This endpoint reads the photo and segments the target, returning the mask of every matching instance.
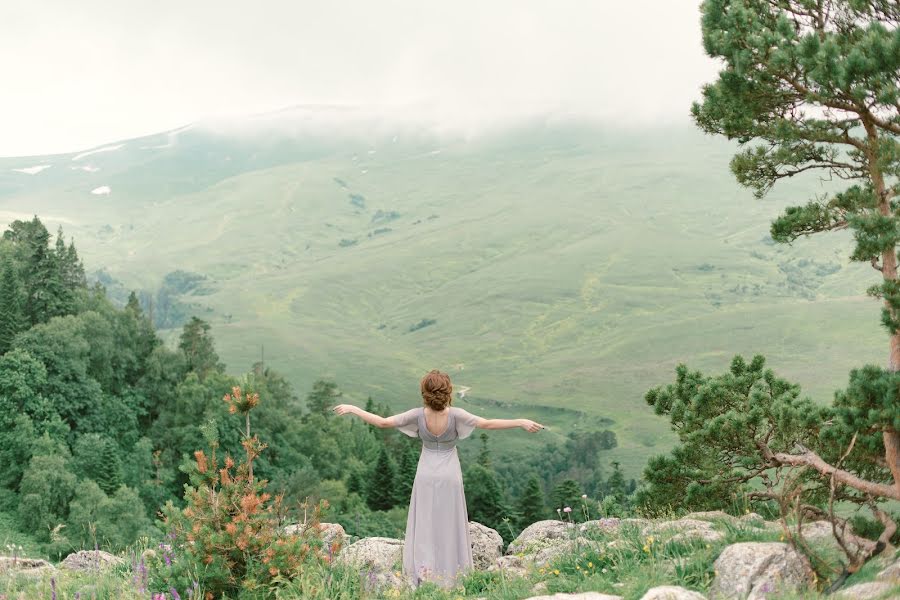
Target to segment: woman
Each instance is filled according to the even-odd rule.
[[[336,415],[355,414],[368,423],[381,428],[397,428],[410,437],[419,437],[423,444],[412,492],[407,523],[402,569],[417,587],[424,579],[449,588],[455,585],[459,573],[472,567],[471,543],[469,537],[467,511],[459,460],[455,445],[458,439],[468,438],[474,429],[509,429],[519,427],[531,433],[544,429],[543,425],[527,419],[484,419],[452,406],[452,385],[448,374],[433,369],[421,381],[421,392],[424,406],[385,418],[365,411],[355,406],[345,404],[334,407]]]

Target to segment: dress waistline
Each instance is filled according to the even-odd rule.
[[[456,447],[456,440],[444,442],[433,441],[423,440],[423,447],[431,450],[435,450],[448,451]]]

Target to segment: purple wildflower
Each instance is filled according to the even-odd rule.
[[[55,578],[51,578],[50,582],[51,584],[51,599],[53,600],[57,600],[56,585]]]
[[[172,596],[173,600],[181,600],[181,598],[179,594],[176,589],[173,587],[171,588],[170,589],[170,593]]]

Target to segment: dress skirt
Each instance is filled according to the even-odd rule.
[[[407,522],[403,561],[403,572],[417,585],[424,581],[430,581],[447,588],[455,586],[458,574],[472,568],[472,557],[466,503],[460,465],[456,448],[440,450],[423,447],[412,491]]]
[[[438,436],[427,430],[423,408],[413,409],[392,417],[394,426],[408,436],[419,438],[423,443],[410,500],[403,557],[403,570],[416,586],[425,581],[430,581],[442,587],[449,588],[456,586],[458,575],[472,568],[472,557],[467,510],[460,464],[456,446],[457,441],[470,436],[480,418],[456,407],[450,407],[446,430]]]

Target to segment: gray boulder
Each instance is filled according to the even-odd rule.
[[[380,589],[386,587],[405,587],[409,581],[400,572],[404,542],[398,539],[377,537],[372,537],[359,540],[343,549],[338,555],[336,560],[337,564],[349,564],[359,568],[364,577],[364,583],[368,589]]]
[[[475,522],[469,522],[468,526],[472,550],[473,563],[474,569],[481,570],[487,569],[496,563],[497,559],[502,556],[503,539],[497,531]]]
[[[898,560],[881,571],[880,571],[876,577],[877,580],[891,583],[900,584],[900,560]]]
[[[783,543],[746,542],[731,545],[725,548],[714,565],[716,575],[709,593],[712,599],[760,600],[777,591],[797,590],[808,586],[812,580],[811,571],[805,560],[788,545]]]
[[[698,592],[694,591],[678,586],[658,586],[647,591],[641,598],[641,600],[706,600],[706,597]]]
[[[335,523],[323,523],[318,524],[319,531],[323,542],[323,546],[328,550],[336,541],[341,549],[347,544],[348,537],[342,525]],[[294,524],[285,527],[284,532],[289,535],[299,534],[303,532],[304,524]]]
[[[611,595],[595,592],[584,592],[582,593],[558,593],[551,595],[533,596],[525,600],[622,600],[622,596]]]
[[[837,551],[841,551],[840,547],[833,534],[832,524],[828,521],[813,521],[802,524],[801,528],[801,533],[806,540],[821,543],[830,546]],[[874,548],[875,542],[856,536],[849,527],[844,534],[844,539],[851,551],[857,552],[864,551],[870,551]],[[794,527],[792,533],[797,529]]]
[[[497,559],[494,564],[490,565],[487,569],[489,571],[500,571],[512,576],[523,577],[527,576],[527,568],[522,558],[518,556],[513,555],[509,556],[502,556]]]
[[[679,541],[691,539],[697,539],[708,542],[717,542],[724,539],[724,534],[716,530],[710,521],[687,518],[671,521],[665,521],[652,524],[644,528],[642,532],[644,536],[664,534],[668,537],[664,541]]]
[[[56,571],[56,567],[44,560],[40,559],[16,557],[0,556],[0,574],[14,572],[18,574],[32,576],[40,576],[46,573],[52,573]]]
[[[683,518],[702,521],[719,522],[726,522],[730,524],[737,524],[739,519],[720,510],[715,511],[703,511],[690,513]]]
[[[900,596],[897,586],[887,582],[876,581],[857,584],[844,589],[835,594],[835,598],[842,600],[897,600]],[[893,591],[895,594],[888,594]]]
[[[71,571],[103,571],[114,567],[124,563],[124,559],[103,551],[87,551],[83,550],[70,554],[60,563],[60,567]]]
[[[508,547],[507,554],[531,553],[541,548],[551,545],[555,542],[570,540],[578,533],[574,524],[557,520],[545,520],[533,523],[523,530],[520,534]]]

